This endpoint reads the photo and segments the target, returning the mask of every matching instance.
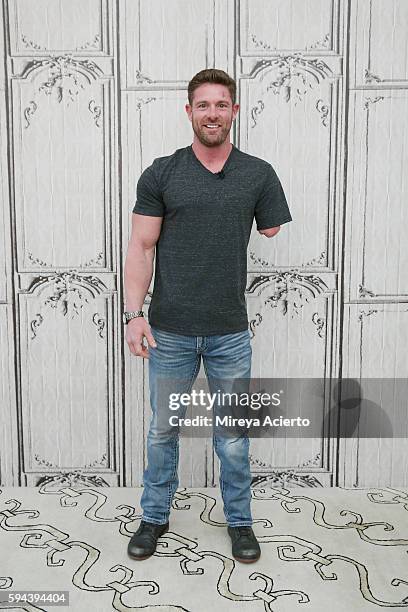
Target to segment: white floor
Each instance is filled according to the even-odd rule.
[[[170,531],[160,538],[156,554],[145,561],[134,561],[127,556],[127,542],[139,524],[141,489],[80,486],[58,488],[54,486],[34,488],[0,488],[0,595],[7,591],[69,590],[70,606],[28,605],[6,609],[82,612],[135,611],[220,611],[271,612],[370,611],[382,608],[408,608],[408,491],[403,489],[281,488],[254,488],[252,506],[255,532],[261,545],[262,556],[255,564],[240,564],[232,558],[219,489],[178,489],[170,518]]]

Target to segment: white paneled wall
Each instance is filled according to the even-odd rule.
[[[327,381],[316,408],[325,436],[311,439],[251,439],[251,461],[254,478],[287,486],[380,485],[408,486],[405,438],[387,439],[342,439],[336,412],[330,413],[330,395],[341,377],[407,377],[408,247],[405,239],[408,130],[406,126],[408,81],[406,46],[408,7],[404,0],[123,0],[4,0],[0,45],[6,59],[0,63],[0,426],[0,483],[4,485],[72,484],[85,480],[101,486],[140,486],[146,458],[144,444],[150,418],[147,365],[130,354],[122,333],[123,267],[138,176],[155,158],[192,143],[192,129],[184,109],[188,80],[205,67],[223,68],[237,80],[240,109],[231,137],[238,148],[269,161],[277,169],[294,219],[269,241],[253,230],[248,251],[247,305],[253,342],[253,377],[315,378]],[[218,484],[218,462],[209,439],[181,439],[180,485],[210,486]]]

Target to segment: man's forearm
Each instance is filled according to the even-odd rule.
[[[141,310],[151,282],[153,271],[153,266],[155,247],[147,249],[141,247],[136,249],[129,249],[125,262],[124,275],[125,301],[125,311],[134,311]]]

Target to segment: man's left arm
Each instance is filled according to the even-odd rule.
[[[265,180],[257,202],[255,208],[255,216],[258,232],[263,235],[269,238],[275,236],[280,230],[282,224],[292,221],[291,215],[281,183],[275,171],[272,166],[268,164]]]
[[[280,226],[276,226],[278,227],[274,227],[261,230],[258,230],[259,233],[266,236],[266,237],[270,238],[277,234],[279,232],[280,228]]]

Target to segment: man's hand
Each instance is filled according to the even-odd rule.
[[[135,317],[128,322],[125,337],[132,354],[145,358],[149,358],[149,353],[148,346],[158,347],[152,334],[150,326],[146,320],[142,317]],[[145,337],[147,341],[147,346],[142,342]]]

